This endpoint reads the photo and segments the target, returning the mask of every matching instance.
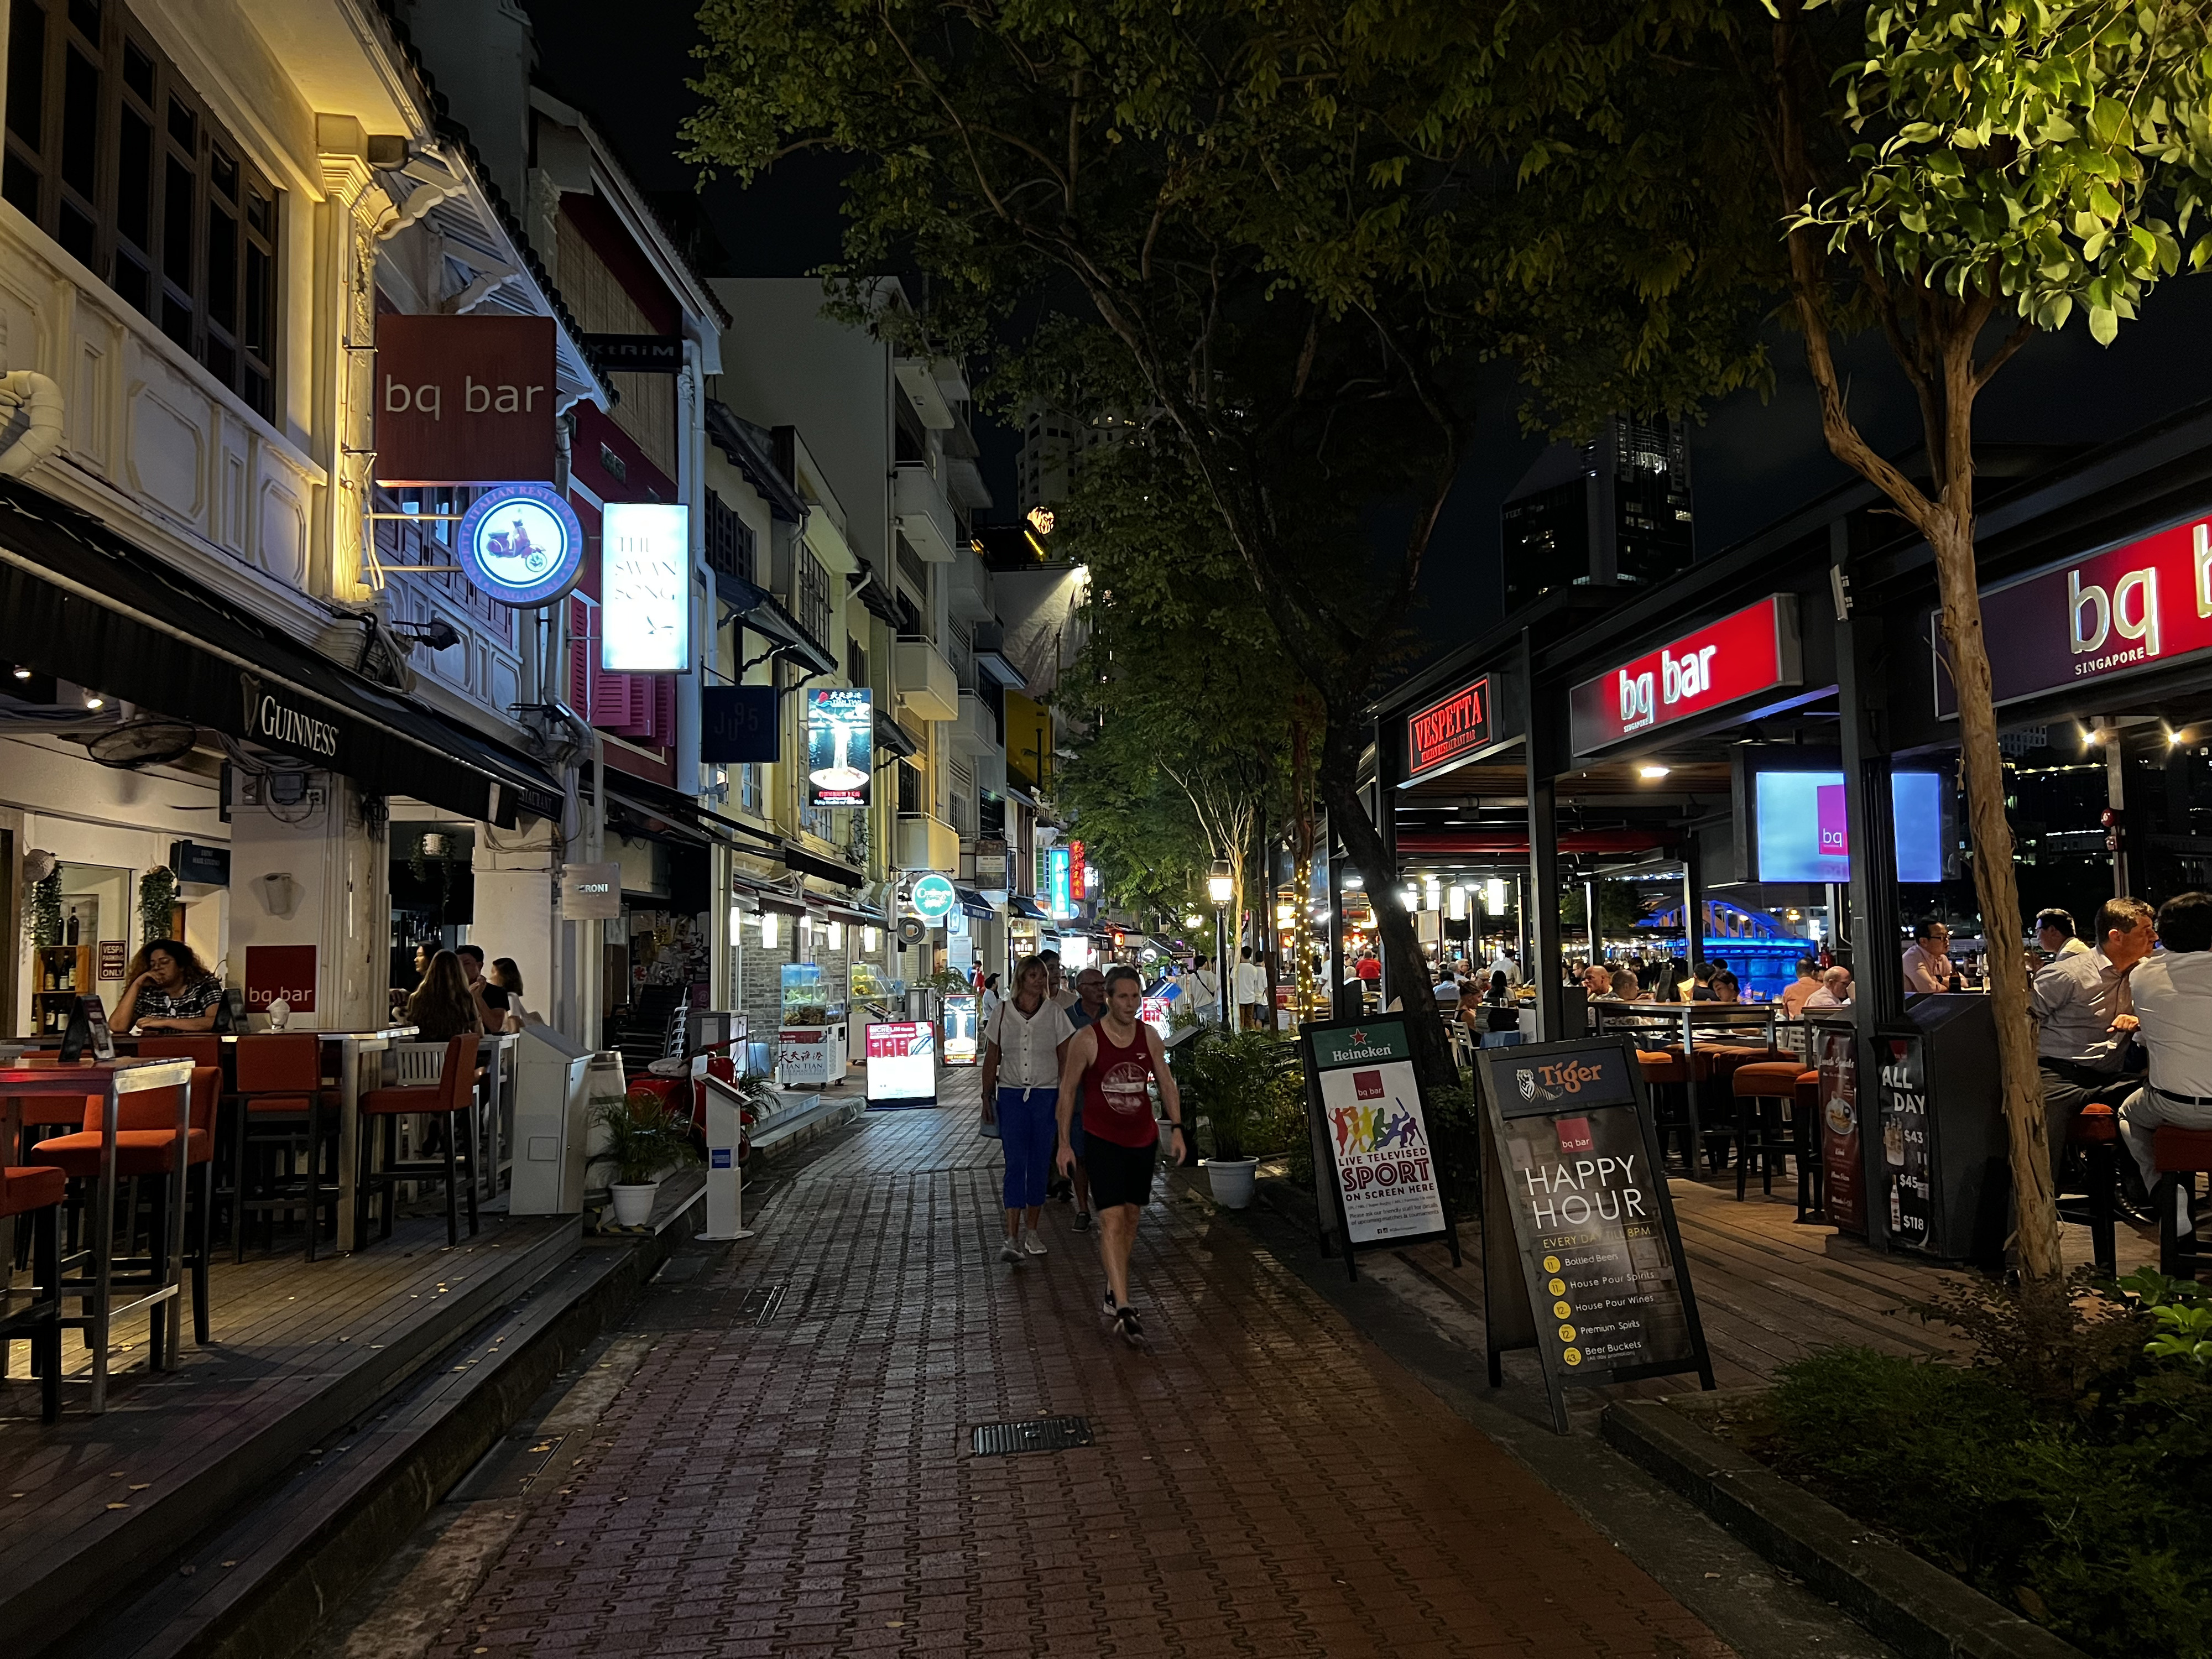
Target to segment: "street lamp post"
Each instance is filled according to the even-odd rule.
[[[1216,963],[1217,969],[1216,1022],[1226,1025],[1223,994],[1228,985],[1226,975],[1226,908],[1233,896],[1235,882],[1232,866],[1227,859],[1215,860],[1208,881],[1209,896],[1216,909]]]

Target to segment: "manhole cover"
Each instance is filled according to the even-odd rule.
[[[971,1451],[976,1455],[994,1455],[1066,1449],[1091,1443],[1092,1437],[1086,1418],[1070,1416],[979,1425],[971,1431]]]

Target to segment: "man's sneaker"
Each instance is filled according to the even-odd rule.
[[[1023,1247],[1029,1255],[1042,1257],[1048,1253],[1037,1231],[1031,1230],[1026,1233]]]
[[[1087,1232],[1091,1230],[1092,1222],[1091,1213],[1088,1210],[1078,1210],[1074,1215],[1073,1224],[1075,1231],[1081,1232]]]
[[[1117,1310],[1115,1317],[1115,1328],[1123,1339],[1132,1346],[1141,1346],[1144,1341],[1144,1332],[1139,1315],[1133,1307],[1122,1306]]]
[[[1022,1253],[1014,1239],[1007,1238],[1003,1244],[1000,1253],[1001,1261],[1018,1266],[1023,1259]]]

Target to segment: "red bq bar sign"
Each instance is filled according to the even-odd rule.
[[[1588,754],[1631,737],[1802,682],[1793,595],[1775,595],[1572,688],[1570,696],[1571,732],[1575,753]]]
[[[1994,702],[1999,704],[2161,666],[2212,647],[2212,523],[2199,518],[1981,592],[1980,603],[1991,669]],[[1935,681],[1937,714],[1948,717],[1956,713],[1956,700],[1937,612],[1930,622],[1937,662]]]
[[[1418,781],[1448,769],[1492,743],[1492,681],[1486,675],[1409,715],[1407,724],[1407,782]]]

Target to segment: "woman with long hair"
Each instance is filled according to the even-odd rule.
[[[444,1042],[461,1034],[483,1031],[477,1003],[459,957],[450,951],[441,950],[432,957],[421,986],[408,1000],[406,1022],[417,1027],[420,1041]]]
[[[1053,1157],[1061,1058],[1074,1029],[1065,1010],[1051,1000],[1048,966],[1039,956],[1022,957],[1014,970],[1014,994],[998,1006],[987,1030],[980,1082],[986,1122],[998,1126],[1004,1153],[1005,1261],[1018,1266],[1024,1256],[1047,1254],[1037,1231]]]
[[[135,1028],[144,1032],[204,1032],[212,1030],[223,987],[187,945],[177,939],[149,940],[128,968],[126,987],[111,1019],[112,1029],[126,1033]]]

